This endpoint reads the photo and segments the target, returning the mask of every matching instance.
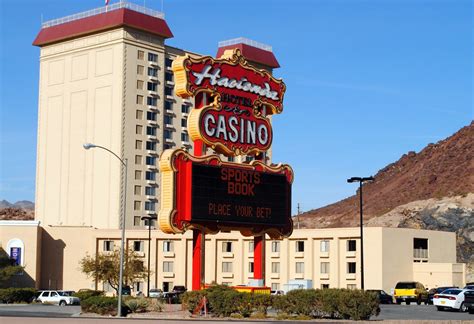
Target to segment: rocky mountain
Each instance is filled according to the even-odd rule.
[[[22,200],[24,201],[19,201],[13,204],[5,200],[0,200],[0,220],[34,220],[34,203],[30,201]]]
[[[381,226],[404,227],[456,231],[458,235],[458,257],[461,262],[474,262],[474,127],[473,123],[461,129],[453,135],[435,144],[430,144],[418,153],[412,152],[403,155],[400,159],[377,172],[374,182],[365,184],[363,188],[364,212],[364,222],[370,226]],[[355,195],[338,202],[321,208],[309,211],[300,215],[300,226],[308,228],[359,226],[359,197]]]

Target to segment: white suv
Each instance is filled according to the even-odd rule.
[[[61,306],[77,304],[81,303],[80,302],[80,298],[76,297],[69,296],[66,292],[62,291],[52,290],[46,290],[41,292],[41,294],[37,297],[37,301],[42,303],[57,304]]]

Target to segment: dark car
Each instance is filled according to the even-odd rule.
[[[173,292],[179,294],[177,295],[185,293],[187,290],[185,286],[174,286],[173,290],[171,291]]]
[[[474,314],[474,290],[469,290],[464,292],[464,305],[469,313],[470,314]]]
[[[381,304],[393,304],[393,296],[390,295],[383,290],[367,290],[367,291],[375,294]]]
[[[446,287],[441,287],[433,288],[428,291],[428,302],[429,304],[433,304],[433,296],[442,292],[445,290],[453,288],[459,288],[456,286],[444,286]]]

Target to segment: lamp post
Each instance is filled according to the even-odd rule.
[[[123,190],[124,194],[122,206],[121,221],[121,237],[120,258],[119,281],[118,302],[117,317],[121,317],[122,315],[121,309],[122,303],[123,278],[124,258],[125,232],[125,223],[127,191],[127,165],[128,161],[126,158],[122,159],[116,154],[112,151],[102,146],[97,145],[90,143],[83,144],[84,149],[88,150],[92,148],[97,148],[102,149],[110,153],[118,159],[121,163],[124,168],[124,179]]]
[[[363,231],[363,203],[362,188],[362,184],[365,182],[373,181],[375,179],[371,176],[369,177],[352,177],[348,179],[347,180],[348,183],[359,182],[359,187],[360,209],[360,231],[361,253],[361,289],[364,290],[364,264]]]
[[[142,215],[141,220],[147,220],[148,228],[148,263],[147,267],[148,267],[147,286],[147,297],[151,297],[149,296],[150,288],[150,262],[151,254],[150,256],[151,240],[151,222],[152,220],[156,220],[158,218],[155,216],[143,216]]]

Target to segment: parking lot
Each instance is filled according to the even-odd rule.
[[[437,311],[436,307],[432,305],[406,305],[380,305],[381,311],[380,316],[371,318],[374,320],[474,320],[474,315],[467,313],[462,313],[454,311]],[[0,305],[0,316],[19,317],[48,317],[46,318],[79,316],[80,310],[80,306],[64,306],[64,307],[52,305],[32,304],[34,305]]]

